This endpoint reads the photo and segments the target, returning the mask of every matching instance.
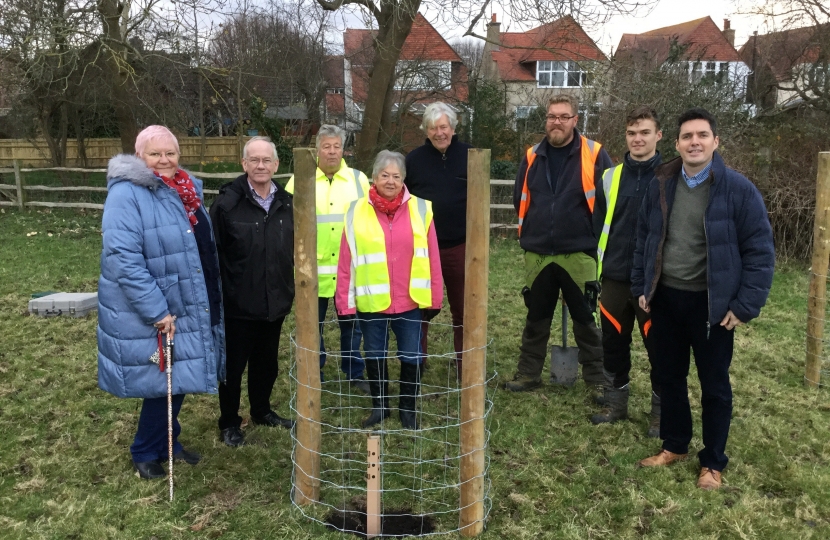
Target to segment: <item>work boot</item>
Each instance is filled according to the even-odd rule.
[[[381,423],[386,418],[390,417],[390,411],[388,393],[387,360],[385,359],[366,359],[365,362],[370,392],[372,397],[372,409],[370,414],[362,423],[362,428],[369,428]]]
[[[647,436],[651,438],[660,438],[661,403],[661,398],[654,392],[652,392],[651,404],[650,421]]]
[[[513,380],[505,383],[504,386],[505,389],[513,392],[520,392],[532,390],[541,386],[541,379],[542,378],[527,376],[518,373],[514,375]]]
[[[629,384],[622,388],[606,388],[605,395],[607,402],[607,406],[601,413],[595,414],[591,417],[591,422],[596,425],[603,423],[614,423],[620,420],[626,419],[628,416]]]
[[[416,398],[419,394],[420,382],[420,365],[401,362],[400,381],[399,415],[403,428],[415,430],[419,429],[416,414]]]
[[[591,398],[594,403],[602,407],[608,406],[607,392],[613,388],[614,378],[614,374],[607,371],[603,368],[603,373],[605,380],[604,384],[600,387],[593,387],[596,389]]]

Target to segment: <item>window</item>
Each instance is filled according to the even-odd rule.
[[[534,105],[532,106],[516,106],[516,119],[525,119],[529,117],[532,112],[539,107]]]
[[[341,87],[331,87],[327,88],[327,93],[330,94],[344,94],[345,92],[345,88]]]
[[[582,87],[591,85],[591,76],[589,72],[583,70],[576,61],[537,61],[537,87]]]
[[[592,104],[581,104],[578,111],[579,117],[578,128],[583,135],[590,136],[595,135],[599,130],[599,115],[601,103],[594,103]]]
[[[713,80],[719,82],[723,82],[727,80],[729,71],[729,62],[720,62],[708,61],[706,62],[688,62],[685,66],[686,72],[690,74],[689,79],[691,83],[695,83],[699,82],[705,78],[709,80]]]
[[[451,62],[447,61],[398,61],[396,68],[396,76],[395,89],[402,90],[425,90],[448,89],[451,87],[451,79],[452,69]]]

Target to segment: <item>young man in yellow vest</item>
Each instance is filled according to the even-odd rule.
[[[318,293],[318,303],[321,339],[320,344],[321,381],[323,376],[322,369],[326,361],[326,355],[323,337],[325,319],[330,299],[335,295],[338,259],[345,214],[352,202],[367,195],[369,188],[368,178],[360,171],[348,167],[343,157],[346,134],[341,128],[331,125],[321,125],[316,138],[318,166],[316,172],[317,252],[319,286]],[[354,316],[337,316],[341,337],[341,369],[353,387],[364,393],[369,394],[369,384],[363,379],[365,364],[360,352],[361,332]],[[290,193],[294,193],[294,177],[292,176],[285,188]]]
[[[631,292],[631,274],[636,244],[637,219],[642,200],[655,176],[654,170],[662,161],[656,145],[662,138],[658,114],[651,107],[643,106],[632,111],[627,117],[626,140],[628,151],[622,163],[605,171],[602,178],[602,187],[607,203],[605,222],[599,241],[598,254],[600,279],[602,292],[600,305],[605,373],[611,384],[605,390],[604,396],[598,399],[606,409],[590,418],[594,424],[611,423],[627,418],[628,412],[632,333],[636,319],[651,364],[652,352],[648,336],[651,323],[650,316],[638,306],[638,300]],[[659,437],[660,419],[660,387],[655,383],[653,370],[649,370],[652,379],[651,416],[648,437]]]
[[[523,292],[528,309],[516,375],[504,386],[510,391],[528,391],[541,385],[541,374],[548,348],[552,319],[560,291],[572,315],[583,379],[591,387],[604,386],[606,382],[603,374],[601,335],[595,321],[596,305],[598,294],[596,248],[605,213],[605,200],[600,186],[602,172],[613,164],[601,145],[581,135],[576,128],[578,121],[578,104],[572,96],[561,94],[550,97],[546,117],[546,138],[528,151],[520,166],[514,190],[514,205],[519,215],[520,244],[525,253],[526,288]]]

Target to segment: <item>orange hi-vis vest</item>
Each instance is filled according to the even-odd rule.
[[[594,168],[602,145],[597,142],[580,135],[581,145],[581,166],[582,172],[581,176],[583,190],[591,213],[594,211],[595,195]],[[518,217],[518,235],[521,236],[522,227],[524,219],[530,207],[530,192],[528,186],[528,174],[536,156],[536,152],[541,142],[527,149],[527,165],[519,208]]]

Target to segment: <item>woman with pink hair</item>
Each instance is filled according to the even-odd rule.
[[[149,479],[167,476],[161,464],[168,460],[167,429],[167,379],[157,362],[161,333],[175,339],[173,387],[174,458],[195,465],[200,459],[199,454],[184,449],[177,439],[181,429],[177,417],[186,393],[217,393],[218,379],[223,379],[225,357],[219,267],[210,219],[203,203],[202,182],[179,167],[180,152],[177,139],[166,127],[154,125],[146,128],[137,136],[134,155],[120,154],[110,160],[107,173],[108,189],[102,222],[103,245],[99,283],[98,364],[99,387],[117,397],[144,398],[136,435],[130,449],[134,467],[141,478]]]

